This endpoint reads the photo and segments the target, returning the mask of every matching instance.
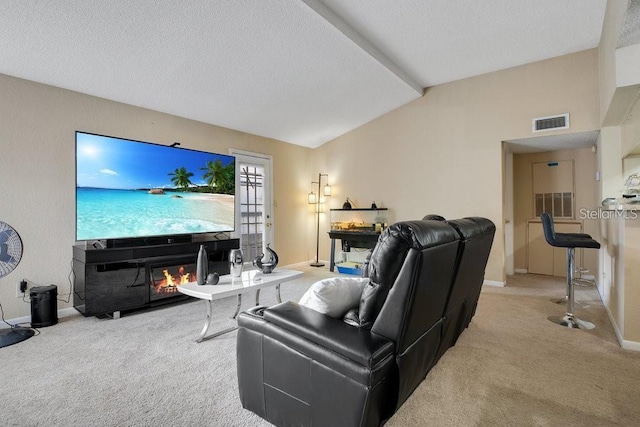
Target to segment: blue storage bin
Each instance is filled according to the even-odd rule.
[[[339,273],[346,274],[361,276],[362,274],[361,264],[350,262],[343,262],[345,263],[336,264]]]

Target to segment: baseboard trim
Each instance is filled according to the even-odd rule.
[[[618,342],[621,347],[624,347],[623,342],[624,344],[624,340],[621,332],[618,325],[609,309],[609,307],[603,304],[610,322],[614,330],[615,335]],[[602,297],[601,295],[601,299],[602,301]]]
[[[71,317],[69,316],[80,315],[80,314],[74,307],[68,307],[70,308],[66,308],[58,310],[58,318]],[[13,324],[31,323],[31,316],[25,316],[17,318],[9,319],[8,318],[7,322]]]
[[[518,274],[528,274],[528,270],[526,269],[515,269],[514,272]]]
[[[502,281],[484,280],[483,285],[493,286],[498,287],[505,287],[505,283],[506,282]]]
[[[311,263],[315,262],[315,258],[314,260],[305,261],[297,263],[291,264],[286,265],[281,267],[285,268],[294,268],[309,267]],[[318,262],[325,264],[325,267],[329,267],[330,262],[325,260],[321,260]]]
[[[284,268],[298,268],[302,267],[309,266],[310,263],[314,261],[304,261],[302,262],[295,263],[293,264],[289,264],[285,266],[282,267]],[[320,262],[325,262],[321,260]]]
[[[640,352],[640,342],[625,340],[620,329],[613,316],[608,306],[603,303],[605,309],[610,322],[614,330],[615,335],[618,342],[621,347],[628,350],[636,351]],[[600,295],[602,302],[605,299],[603,298],[599,288],[597,290]]]
[[[623,340],[622,344],[622,348],[629,350],[640,352],[640,342],[625,340]]]

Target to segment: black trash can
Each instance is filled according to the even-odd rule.
[[[31,309],[31,326],[35,328],[51,326],[58,323],[57,306],[57,285],[49,285],[47,286],[32,287],[30,291]]]

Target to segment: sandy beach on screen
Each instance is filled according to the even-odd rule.
[[[192,199],[197,199],[213,201],[230,207],[234,207],[234,203],[235,197],[232,195],[223,194],[201,193],[190,193],[188,197]]]

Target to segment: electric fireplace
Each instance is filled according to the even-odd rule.
[[[154,301],[179,295],[177,288],[178,285],[197,281],[196,263],[173,263],[168,265],[164,264],[157,264],[148,266],[149,300]]]
[[[181,281],[196,282],[196,261],[198,250],[204,244],[208,254],[208,272],[221,275],[229,274],[229,250],[239,248],[239,240],[213,237],[211,239],[167,244],[129,247],[115,247],[104,249],[94,249],[92,245],[78,244],[73,246],[73,270],[75,277],[73,298],[75,308],[85,316],[119,316],[121,311],[129,311],[186,300],[191,298],[176,291]]]

